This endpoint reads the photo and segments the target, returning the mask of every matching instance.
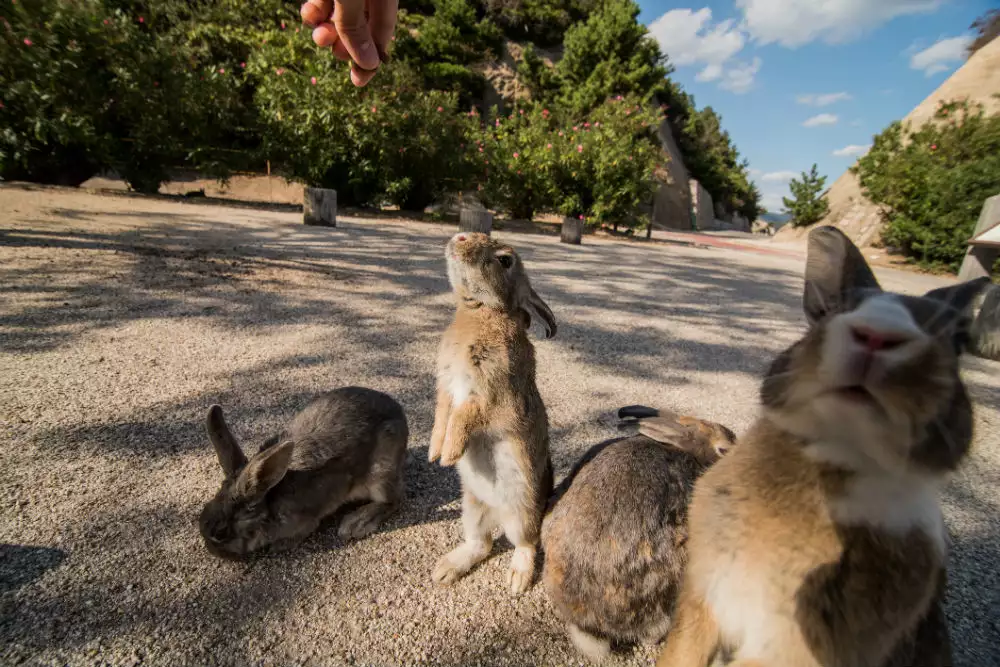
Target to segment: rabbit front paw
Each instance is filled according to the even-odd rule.
[[[432,431],[431,439],[428,451],[428,462],[435,462],[441,455],[445,439],[445,429],[436,427]]]
[[[445,437],[441,452],[441,465],[446,466],[450,466],[454,465],[460,460],[464,453],[465,447],[465,441],[455,437],[452,433],[448,433]]]

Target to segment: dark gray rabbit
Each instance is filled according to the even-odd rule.
[[[364,537],[374,531],[399,504],[403,494],[403,469],[408,436],[408,424],[402,407],[387,394],[365,388],[344,387],[319,395],[301,411],[281,434],[268,440],[249,462],[225,422],[221,408],[214,404],[208,412],[206,428],[225,476],[219,493],[202,509],[199,528],[210,553],[223,557],[240,557],[267,547],[274,549],[291,548],[317,529],[321,521],[349,502],[368,501],[342,518],[338,532],[343,539]]]
[[[639,418],[640,435],[602,442],[589,450],[554,492],[543,526],[542,539],[544,554],[543,583],[574,644],[585,656],[598,661],[607,655],[612,641],[655,642],[663,638],[670,627],[670,615],[686,560],[684,545],[687,537],[686,510],[695,480],[735,442],[735,435],[722,425],[639,406],[630,406],[619,410],[619,417]]]

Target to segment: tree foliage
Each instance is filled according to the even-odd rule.
[[[802,172],[800,178],[791,180],[789,186],[792,198],[783,197],[785,212],[791,215],[793,226],[806,226],[816,223],[828,212],[829,206],[827,200],[821,197],[824,190],[827,177],[819,175],[817,165],[813,164],[810,172]]]
[[[297,181],[337,188],[344,203],[420,208],[448,192],[478,185],[513,214],[526,217],[538,210],[562,211],[598,222],[636,224],[654,186],[652,166],[664,160],[655,131],[663,116],[654,114],[660,102],[669,99],[667,113],[693,175],[729,210],[754,210],[758,196],[732,143],[712,109],[696,110],[693,100],[667,78],[672,69],[638,18],[638,6],[631,0],[403,0],[391,63],[364,90],[350,86],[345,65],[311,43],[309,29],[300,26],[297,0],[21,0],[0,3],[0,177],[77,184],[102,170],[116,169],[133,189],[154,193],[175,166],[191,167],[221,178],[268,161]],[[485,94],[484,64],[505,58],[504,38],[524,46],[517,76],[532,96],[511,120],[489,117],[505,127],[483,126]],[[538,49],[561,45],[562,55],[553,66],[541,58]],[[520,169],[500,156],[516,153],[530,157],[533,169]],[[565,132],[543,143],[541,133]],[[484,154],[471,148],[482,142]]]
[[[942,103],[931,122],[915,130],[896,121],[875,137],[872,149],[853,168],[867,197],[884,207],[885,226],[883,241],[900,249],[916,262],[928,268],[957,269],[963,257],[984,201],[997,193],[1000,182],[1000,115],[986,116],[981,105],[971,105],[965,101]]]
[[[970,44],[967,49],[969,56],[973,55],[980,49],[990,43],[1000,35],[1000,9],[992,9],[976,19],[971,25],[970,29],[976,32],[976,37]]]

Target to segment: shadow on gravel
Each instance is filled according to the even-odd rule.
[[[36,580],[48,571],[59,566],[67,556],[63,550],[53,548],[10,544],[0,544],[0,595],[17,590],[21,587]]]

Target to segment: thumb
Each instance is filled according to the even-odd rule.
[[[334,8],[333,21],[340,39],[357,67],[366,70],[375,70],[381,62],[369,28],[365,10],[365,0],[336,0]]]

